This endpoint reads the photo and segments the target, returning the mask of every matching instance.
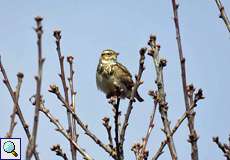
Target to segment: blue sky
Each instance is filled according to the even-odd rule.
[[[75,59],[74,68],[76,72],[75,86],[77,91],[77,108],[79,116],[88,124],[92,131],[105,142],[107,141],[106,132],[100,121],[105,116],[112,116],[111,108],[107,102],[103,93],[97,90],[95,80],[95,71],[101,51],[108,48],[114,49],[120,53],[119,61],[129,68],[131,73],[135,74],[138,69],[139,49],[146,46],[150,34],[156,34],[161,45],[161,55],[167,59],[168,63],[164,72],[167,97],[169,105],[169,117],[173,126],[184,111],[184,104],[181,83],[179,59],[177,49],[173,19],[171,1],[159,0],[147,0],[139,1],[135,0],[117,1],[104,0],[92,1],[84,0],[56,1],[52,0],[48,1],[42,0],[36,1],[17,1],[1,0],[0,17],[1,21],[0,32],[0,53],[12,85],[16,86],[16,75],[19,71],[25,74],[21,92],[20,101],[21,108],[31,128],[33,123],[33,118],[34,109],[28,101],[29,97],[35,93],[35,82],[34,77],[37,71],[37,59],[36,36],[33,30],[35,23],[33,18],[38,15],[44,17],[43,25],[44,29],[43,44],[43,54],[45,58],[42,92],[46,103],[52,113],[59,118],[62,123],[67,127],[66,114],[59,101],[47,91],[50,84],[62,85],[58,76],[59,66],[52,34],[54,29],[62,29],[62,49],[64,56],[73,55]],[[186,61],[188,82],[199,88],[203,88],[206,99],[198,104],[196,119],[196,129],[200,138],[198,142],[199,147],[200,159],[224,159],[223,155],[212,141],[212,136],[220,136],[221,140],[226,142],[230,131],[228,123],[230,121],[229,112],[229,85],[230,78],[228,69],[230,56],[229,34],[222,20],[218,18],[219,12],[214,1],[195,1],[180,1],[179,13],[183,48]],[[147,95],[148,91],[156,88],[154,83],[155,77],[154,67],[150,57],[146,57],[146,69],[143,75],[144,85],[138,90],[146,102],[135,104],[132,113],[125,143],[126,159],[134,159],[134,155],[130,150],[133,143],[140,141],[146,131],[152,106],[151,98]],[[53,126],[45,116],[41,114],[38,136],[38,150],[42,159],[59,159],[48,149],[54,144],[60,143],[65,151],[69,151],[69,145],[64,137],[55,131]],[[12,110],[12,102],[4,84],[0,82],[0,100],[1,112],[0,137],[4,137],[9,127],[10,117]],[[190,159],[190,146],[187,141],[188,135],[187,122],[185,122],[175,135],[175,143],[179,159]],[[111,158],[79,129],[78,132],[82,133],[79,139],[79,144],[84,148],[96,159],[109,159]],[[159,113],[156,113],[156,125],[149,141],[150,158],[154,154],[164,137],[160,129],[162,125]],[[17,124],[14,136],[22,138],[22,156],[25,156],[25,149],[27,142],[25,135],[20,123]],[[222,0],[228,15],[230,14],[230,1]],[[121,107],[124,114],[127,107],[127,100],[122,100]],[[165,152],[160,159],[170,159],[169,152],[165,147]]]

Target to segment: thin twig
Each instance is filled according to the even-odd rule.
[[[111,130],[112,128],[110,124],[109,123],[110,119],[107,117],[105,117],[101,120],[103,121],[103,125],[106,129],[108,136],[109,145],[112,150],[113,148],[113,142]]]
[[[53,150],[56,154],[56,155],[61,157],[65,160],[68,160],[66,153],[64,153],[60,145],[59,144],[55,144],[57,145],[54,145],[50,148],[52,152]]]
[[[139,64],[138,74],[135,77],[135,81],[134,85],[132,89],[131,95],[128,106],[127,111],[126,110],[124,121],[121,128],[120,139],[120,148],[122,157],[124,158],[123,147],[123,146],[125,139],[125,135],[128,124],[129,119],[131,112],[133,108],[134,97],[140,85],[143,84],[143,81],[141,80],[142,74],[145,68],[144,65],[145,55],[147,48],[141,48],[139,52],[140,55]]]
[[[157,97],[157,91],[155,92],[153,91],[149,91],[149,95],[154,98],[154,104],[152,112],[150,116],[150,119],[147,131],[145,136],[142,140],[142,143],[137,143],[133,145],[131,150],[134,152],[136,159],[137,160],[146,160],[148,159],[149,151],[147,150],[146,149],[149,138],[151,133],[154,126],[154,120],[157,106],[158,102]]]
[[[67,61],[69,64],[70,68],[69,73],[70,71],[70,77],[68,79],[70,88],[71,100],[71,105],[70,105],[72,108],[74,112],[75,114],[76,112],[76,102],[75,104],[76,91],[74,91],[74,84],[73,80],[74,78],[73,79],[74,73],[75,73],[73,69],[73,65],[74,57],[70,56],[67,57]],[[73,138],[76,142],[77,144],[78,135],[76,129],[76,121],[72,118],[71,120],[73,124]],[[76,155],[74,158],[76,158],[77,160],[77,152],[74,150],[75,153],[72,154]]]
[[[62,103],[65,108],[71,113],[73,117],[81,128],[85,131],[85,134],[89,136],[92,140],[102,148],[114,158],[116,157],[116,152],[113,150],[108,146],[103,143],[101,142],[103,141],[99,140],[95,134],[90,131],[88,125],[87,125],[81,121],[81,120],[76,114],[76,112],[75,114],[71,108],[70,109],[64,98],[60,93],[59,88],[55,85],[50,85],[50,87],[49,92],[54,93],[57,97]]]
[[[0,70],[2,73],[4,80],[3,78],[3,82],[6,86],[16,107],[17,112],[16,113],[19,118],[25,132],[28,139],[29,140],[31,139],[31,135],[29,129],[29,127],[25,120],[19,105],[17,101],[14,93],[9,81],[6,73],[1,61],[1,55],[0,57]],[[36,160],[39,160],[40,159],[37,151],[35,149],[34,152],[34,156]]]
[[[164,128],[163,130],[168,140],[167,142],[171,156],[173,160],[177,160],[177,156],[176,149],[174,143],[173,138],[171,135],[170,122],[168,119],[168,115],[167,113],[168,109],[168,105],[166,101],[166,94],[164,88],[163,71],[163,67],[165,67],[167,62],[165,59],[160,59],[159,56],[160,44],[159,46],[156,42],[156,36],[150,36],[150,40],[149,40],[148,44],[151,48],[148,54],[149,55],[153,58],[153,60],[156,72],[156,79],[155,83],[156,83],[158,90],[159,102],[159,110],[163,124]]]
[[[153,111],[152,109],[152,114],[150,115],[150,119],[149,124],[146,135],[143,139],[143,148],[141,153],[143,157],[143,159],[148,157],[145,157],[149,154],[146,154],[147,150],[146,152],[146,147],[151,133],[154,126],[154,120],[157,106],[158,102],[156,98],[155,100],[156,97],[153,95],[154,102]],[[154,92],[152,92],[148,93],[151,95],[153,94],[150,94]]]
[[[220,14],[219,18],[221,18],[224,22],[229,32],[230,32],[230,24],[227,14],[225,12],[224,6],[222,4],[220,0],[215,0],[217,7],[219,8]]]
[[[83,157],[86,160],[93,160],[93,159],[90,155],[76,143],[65,130],[63,126],[61,124],[58,119],[53,116],[48,109],[44,106],[43,102],[42,102],[40,107],[40,111],[44,113],[45,114],[48,119],[49,117],[50,122],[54,124],[57,128],[56,130],[61,133],[64,137],[68,139],[71,143],[79,152]]]
[[[70,109],[69,101],[68,90],[68,89],[65,78],[64,61],[64,56],[62,56],[60,44],[61,36],[61,31],[57,30],[53,32],[53,35],[56,39],[56,48],[59,60],[60,67],[61,73],[59,75],[61,79],[64,92],[66,104],[67,104]],[[71,137],[73,138],[73,132],[72,123],[72,119],[71,115],[67,109],[68,128],[69,126],[68,130]],[[74,146],[70,143],[72,158],[74,160],[76,160],[76,154]]]
[[[35,97],[36,101],[35,102],[36,104],[34,116],[34,121],[33,126],[32,135],[31,139],[28,144],[26,154],[26,159],[29,160],[31,159],[33,151],[36,147],[36,142],[38,129],[39,119],[39,110],[41,97],[41,93],[42,79],[43,65],[45,60],[42,56],[42,33],[43,35],[42,23],[41,23],[43,19],[42,17],[37,16],[35,19],[37,27],[35,29],[37,36],[38,55],[38,72],[36,77],[35,75],[36,85],[36,93]]]
[[[221,149],[224,154],[224,156],[228,159],[226,160],[230,160],[230,145],[228,146],[227,144],[223,144],[219,141],[219,137],[217,136],[218,137],[213,137],[213,142],[215,142],[220,149]]]
[[[13,134],[14,129],[17,123],[15,120],[17,109],[17,105],[15,104],[14,103],[13,112],[10,117],[11,117],[11,121],[9,130],[6,136],[6,138],[11,138]],[[14,92],[15,94],[15,98],[17,103],[18,103],[20,90],[21,88],[22,81],[24,76],[23,73],[18,73],[17,75],[18,83],[17,81],[16,91]]]
[[[172,0],[172,6],[173,10],[175,27],[176,31],[176,36],[178,48],[180,61],[181,71],[181,76],[183,88],[184,98],[186,111],[188,111],[191,104],[189,102],[189,97],[187,91],[187,85],[186,74],[186,70],[185,59],[183,53],[181,39],[180,31],[179,22],[178,12],[179,4],[176,3],[176,0]],[[199,158],[197,142],[198,140],[198,136],[194,126],[195,112],[193,111],[192,110],[188,117],[187,115],[188,122],[188,126],[190,134],[189,137],[189,143],[191,143],[191,159],[194,160],[198,160]]]
[[[116,146],[116,160],[120,160],[121,159],[120,148],[119,149],[120,145],[119,132],[119,118],[120,114],[119,110],[120,98],[117,98],[117,102],[113,101],[113,100],[109,102],[113,105],[114,114],[114,118],[115,130],[115,138],[114,138]]]
[[[202,99],[204,99],[203,94],[201,89],[199,89],[195,95],[193,101],[193,102],[189,108],[189,110],[184,112],[182,116],[177,120],[177,122],[173,128],[171,132],[171,136],[175,135],[174,134],[181,125],[184,120],[185,120],[187,116],[189,116],[191,111],[197,106],[197,102]],[[159,157],[163,152],[163,150],[165,146],[167,143],[168,139],[167,138],[163,141],[162,141],[160,146],[158,150],[154,156],[153,156],[152,160],[157,160]]]

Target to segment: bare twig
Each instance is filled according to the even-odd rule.
[[[136,159],[137,160],[146,160],[148,159],[149,151],[147,150],[146,149],[149,138],[151,133],[154,126],[154,120],[157,106],[158,102],[157,97],[157,90],[156,92],[152,91],[149,91],[149,95],[153,97],[154,101],[154,104],[152,112],[150,116],[150,119],[146,135],[145,136],[142,140],[142,143],[137,143],[133,145],[131,150],[134,152]]]
[[[153,97],[154,101],[154,105],[153,108],[151,116],[150,114],[150,119],[149,124],[146,135],[143,139],[143,151],[141,152],[145,152],[146,148],[149,138],[150,135],[154,126],[154,120],[157,106],[158,102],[156,98],[156,92],[152,91],[154,92],[150,91],[149,94]]]
[[[70,68],[69,73],[70,71],[70,77],[68,79],[70,88],[71,98],[71,105],[70,105],[75,113],[76,113],[76,102],[75,104],[76,91],[74,91],[74,85],[73,78],[74,80],[73,75],[74,77],[73,63],[74,57],[70,56],[67,57],[67,61],[69,64]],[[76,131],[76,122],[72,117],[71,121],[72,119],[73,127],[73,138],[76,142],[77,144],[78,135]],[[76,153],[73,153],[75,156],[77,160],[77,151]],[[75,152],[75,151],[76,150],[72,151]]]
[[[168,109],[168,105],[166,101],[166,94],[164,88],[163,71],[163,67],[165,67],[167,62],[165,59],[160,59],[159,56],[160,44],[159,46],[156,42],[156,36],[150,36],[150,40],[149,40],[148,44],[151,48],[149,51],[148,55],[150,55],[153,59],[154,64],[156,72],[156,79],[155,83],[156,83],[158,90],[159,102],[159,110],[163,124],[164,128],[163,130],[166,136],[168,141],[167,142],[171,156],[173,160],[177,160],[177,156],[176,149],[174,143],[173,138],[171,135],[170,122],[168,119],[168,115],[167,113]]]
[[[103,121],[103,125],[106,129],[108,135],[109,145],[112,150],[113,148],[113,143],[111,130],[112,128],[110,124],[109,123],[110,119],[107,117],[105,117],[101,120]]]
[[[189,117],[190,112],[197,106],[197,102],[202,99],[204,99],[203,94],[201,89],[199,89],[195,95],[192,104],[191,102],[191,106],[190,106],[188,111],[185,111],[181,117],[177,120],[177,122],[173,128],[171,132],[171,136],[175,135],[174,134],[180,126],[184,120],[185,120],[188,115]],[[162,141],[160,146],[158,150],[152,159],[153,160],[157,160],[159,157],[163,152],[163,150],[168,141],[167,138],[163,141]]]
[[[57,30],[53,32],[53,35],[56,39],[56,48],[59,60],[60,67],[61,73],[59,75],[61,79],[63,87],[65,98],[66,103],[68,107],[69,108],[70,108],[69,101],[68,93],[68,89],[65,78],[64,61],[64,56],[62,56],[60,44],[61,36],[61,31]],[[73,138],[73,132],[72,123],[72,119],[71,115],[67,109],[68,128],[69,126],[68,130],[71,137]],[[70,143],[72,158],[74,160],[76,160],[76,154],[74,146]]]
[[[14,103],[13,112],[10,117],[11,117],[11,121],[9,130],[6,136],[6,138],[11,138],[13,134],[14,129],[17,123],[15,120],[16,115],[17,111],[17,105],[15,104]],[[14,92],[15,94],[15,98],[17,103],[18,103],[20,90],[21,88],[22,81],[24,76],[23,73],[18,73],[17,75],[18,83],[17,81],[16,91]]]
[[[3,82],[6,86],[16,107],[17,112],[16,113],[18,116],[22,125],[28,139],[29,140],[31,139],[31,135],[29,129],[29,127],[25,120],[19,105],[17,101],[14,93],[9,81],[6,73],[1,61],[1,55],[0,57],[0,70],[2,73],[4,80],[3,78]],[[35,149],[34,151],[34,155],[36,160],[39,160],[39,156],[37,151]]]
[[[125,140],[125,136],[126,128],[127,128],[130,115],[133,108],[134,97],[140,85],[143,84],[143,81],[141,80],[142,74],[145,68],[144,65],[145,55],[147,48],[141,48],[139,52],[140,56],[139,63],[139,68],[138,73],[135,77],[135,81],[134,85],[132,89],[131,95],[128,106],[125,116],[125,118],[121,128],[120,139],[120,151],[123,158],[124,156],[123,149],[123,145]]]
[[[79,125],[85,132],[85,134],[89,136],[92,140],[102,148],[114,158],[116,157],[116,152],[113,150],[108,146],[103,143],[102,142],[102,141],[98,139],[96,135],[90,131],[88,125],[87,125],[81,121],[81,120],[76,114],[76,112],[75,114],[71,108],[69,108],[69,107],[62,95],[60,94],[59,89],[56,85],[51,85],[50,88],[49,92],[54,93],[57,97],[63,104],[64,107],[71,113],[73,117]]]
[[[217,7],[219,8],[220,14],[219,18],[221,18],[224,22],[229,32],[230,32],[230,24],[227,14],[225,12],[224,6],[222,4],[220,0],[215,0]]]
[[[116,160],[120,160],[121,159],[121,155],[119,147],[120,147],[119,131],[119,118],[120,114],[119,110],[120,98],[116,98],[117,100],[117,102],[114,101],[116,100],[111,99],[110,103],[113,105],[114,116],[115,132],[115,138],[114,138],[116,146]]]
[[[189,97],[187,91],[187,85],[186,74],[186,70],[185,59],[183,53],[181,39],[180,31],[179,22],[178,12],[179,4],[176,3],[176,0],[172,0],[172,6],[173,10],[175,27],[176,31],[176,36],[178,48],[180,60],[182,84],[183,86],[184,98],[186,111],[188,111],[190,106]],[[198,140],[198,136],[195,129],[194,123],[195,115],[195,111],[194,113],[193,109],[187,117],[188,121],[188,126],[190,134],[189,137],[189,143],[191,143],[191,159],[193,160],[197,160],[199,159],[197,142]]]
[[[219,137],[217,136],[218,137],[213,137],[213,142],[215,142],[220,149],[221,149],[224,154],[224,156],[228,159],[226,160],[230,160],[230,145],[228,146],[227,144],[223,144],[219,141]]]
[[[56,130],[61,133],[64,137],[68,139],[72,145],[76,148],[83,157],[86,160],[92,160],[94,159],[90,156],[89,155],[86,151],[79,146],[65,130],[63,126],[61,124],[58,119],[53,116],[48,109],[44,106],[43,102],[42,102],[40,107],[40,111],[44,113],[45,114],[48,119],[49,117],[50,122],[54,124],[57,128]]]
[[[38,73],[36,77],[35,75],[36,85],[36,94],[35,96],[36,100],[35,102],[36,104],[34,116],[34,121],[33,126],[32,135],[31,139],[28,144],[26,154],[26,158],[27,160],[31,159],[34,148],[35,150],[36,144],[37,135],[39,120],[39,111],[41,96],[42,77],[43,65],[43,64],[45,60],[42,56],[42,36],[43,32],[42,25],[42,17],[37,16],[35,19],[37,27],[35,29],[37,36],[38,55]]]
[[[52,149],[50,150],[56,152],[56,155],[61,157],[65,160],[68,160],[66,153],[64,153],[60,145],[59,144],[55,144],[57,145],[53,145],[50,149]]]

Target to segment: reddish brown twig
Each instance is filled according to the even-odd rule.
[[[53,150],[56,154],[56,155],[61,157],[65,160],[68,160],[66,153],[64,153],[60,145],[61,144],[58,144],[54,145],[50,148],[52,152]]]
[[[27,160],[31,159],[34,148],[35,150],[36,144],[37,135],[39,120],[39,111],[41,96],[42,77],[43,68],[43,64],[45,60],[42,56],[42,33],[43,35],[42,23],[41,23],[43,18],[38,16],[34,18],[35,19],[37,27],[36,26],[35,31],[37,35],[38,56],[38,72],[36,77],[35,75],[36,85],[36,93],[35,97],[36,101],[35,102],[36,104],[34,116],[34,121],[33,126],[32,135],[31,139],[28,144],[26,154],[26,158]]]
[[[185,105],[186,111],[188,111],[191,104],[190,105],[189,98],[187,89],[186,70],[185,59],[183,53],[181,39],[179,23],[178,10],[179,4],[176,3],[176,0],[172,0],[172,6],[173,10],[175,27],[176,31],[176,36],[178,48],[179,53],[181,70],[181,74],[183,89]],[[192,160],[198,160],[199,157],[198,152],[198,148],[197,144],[198,138],[195,128],[194,123],[195,116],[195,112],[193,111],[191,111],[189,115],[188,117],[187,115],[188,122],[188,126],[190,134],[189,137],[189,143],[191,143],[191,156]]]
[[[144,65],[145,55],[147,48],[141,48],[139,52],[140,56],[139,63],[139,68],[138,73],[135,77],[135,81],[134,85],[132,89],[131,95],[128,106],[127,110],[125,114],[125,118],[121,128],[120,139],[120,149],[121,155],[124,159],[123,146],[125,140],[125,136],[126,128],[127,128],[130,115],[133,108],[134,97],[140,85],[143,84],[143,81],[141,80],[142,74],[145,68]]]
[[[170,152],[171,156],[173,160],[177,160],[177,156],[176,149],[174,143],[173,138],[171,135],[170,122],[168,119],[168,112],[167,114],[168,109],[168,105],[166,101],[166,94],[164,88],[163,71],[163,67],[165,67],[167,62],[166,61],[165,59],[160,59],[159,55],[160,45],[159,46],[156,42],[156,36],[150,36],[150,40],[149,40],[148,44],[150,47],[148,54],[149,55],[153,58],[153,62],[155,67],[156,73],[156,80],[155,82],[157,86],[158,90],[159,102],[159,110],[163,124],[164,128],[163,130],[168,140],[167,142]]]
[[[220,12],[220,14],[219,18],[221,18],[224,22],[226,26],[226,27],[230,33],[230,24],[227,14],[225,12],[224,6],[222,4],[220,0],[215,0],[217,6]]]
[[[219,137],[217,136],[218,137],[213,137],[213,142],[215,142],[220,149],[221,149],[224,154],[224,156],[228,159],[226,160],[230,160],[230,145],[224,144],[223,144],[219,141]]]
[[[101,120],[103,121],[103,125],[106,129],[108,136],[109,145],[112,150],[113,148],[113,142],[111,130],[112,128],[110,124],[109,123],[110,119],[107,117],[105,117]]]
[[[19,118],[25,132],[28,139],[29,140],[31,139],[31,135],[29,129],[29,127],[25,120],[19,105],[17,101],[14,93],[9,81],[6,73],[1,61],[1,55],[0,57],[0,70],[2,73],[4,80],[3,78],[3,82],[6,86],[16,107],[17,112],[16,113]],[[39,160],[39,156],[37,151],[35,149],[34,152],[34,156],[36,160]]]
[[[60,44],[61,36],[61,31],[59,30],[57,30],[53,32],[53,36],[55,37],[56,41],[56,48],[58,56],[59,62],[61,73],[59,75],[61,79],[64,92],[66,104],[67,104],[68,108],[70,108],[69,102],[68,89],[66,82],[65,76],[64,63],[64,56],[62,56]],[[68,130],[71,137],[73,138],[73,130],[72,126],[73,126],[72,122],[72,118],[71,115],[67,109],[68,128],[69,126]],[[76,152],[74,146],[70,143],[72,158],[74,160],[76,160]]]
[[[185,120],[187,116],[189,116],[191,111],[193,111],[193,109],[197,106],[197,102],[202,99],[204,99],[203,94],[201,89],[199,89],[195,94],[193,97],[193,100],[190,107],[189,106],[189,110],[184,112],[182,116],[177,120],[177,122],[173,128],[171,132],[171,136],[175,135],[174,134],[181,125],[184,120]],[[163,141],[162,141],[160,146],[158,150],[154,156],[153,156],[152,160],[157,160],[162,153],[164,148],[167,143],[168,139],[167,138]]]
[[[16,103],[15,105],[14,103],[13,111],[10,117],[11,117],[11,121],[9,130],[6,136],[6,138],[11,138],[13,134],[14,129],[17,123],[15,120],[17,109]],[[16,91],[14,92],[15,94],[15,98],[17,103],[18,103],[20,90],[21,88],[22,81],[24,76],[23,73],[18,73],[17,75],[18,83],[17,81]]]
[[[114,158],[116,157],[116,152],[111,149],[111,148],[103,143],[101,142],[103,141],[99,140],[95,134],[90,131],[88,125],[87,125],[81,121],[81,120],[76,114],[76,112],[75,114],[71,108],[70,109],[64,98],[60,93],[59,88],[55,85],[50,85],[50,87],[49,92],[54,93],[57,97],[62,103],[65,108],[71,113],[73,117],[81,128],[85,131],[85,134],[89,136],[92,140],[102,148]]]
[[[74,146],[83,157],[86,160],[93,160],[93,158],[83,149],[75,142],[65,130],[63,126],[61,124],[58,119],[53,116],[48,109],[44,106],[43,102],[42,102],[40,107],[40,111],[44,113],[45,114],[48,119],[49,117],[50,122],[54,124],[57,128],[56,130],[61,133],[64,137],[68,139],[70,143]]]
[[[153,108],[151,116],[150,114],[150,119],[149,124],[146,135],[143,139],[143,152],[145,151],[148,141],[150,135],[154,126],[154,120],[157,106],[158,102],[157,98],[156,96],[157,92],[151,91],[150,90],[149,95],[153,97],[154,101],[154,105]]]
[[[136,157],[136,160],[146,160],[148,159],[149,151],[147,150],[146,149],[149,138],[151,133],[154,126],[154,120],[157,106],[158,102],[157,95],[157,90],[156,92],[152,91],[149,91],[149,95],[153,97],[154,101],[154,104],[152,112],[150,116],[150,119],[146,135],[145,136],[142,140],[142,143],[137,143],[133,145],[131,150],[133,151]]]
[[[75,104],[76,91],[74,91],[74,78],[73,78],[75,71],[74,73],[73,67],[74,57],[70,56],[67,57],[67,62],[68,62],[70,67],[69,69],[70,75],[68,79],[69,83],[71,98],[71,105],[70,105],[72,108],[75,114],[76,112],[76,102]],[[73,138],[76,142],[77,144],[77,140],[79,135],[77,134],[76,127],[76,122],[72,117],[73,129]],[[77,158],[77,151],[76,153],[72,153],[76,155],[76,160]]]
[[[119,132],[119,122],[120,124],[119,120],[120,112],[119,110],[120,98],[116,98],[116,100],[115,100],[111,98],[112,99],[108,102],[111,103],[113,106],[114,117],[115,131],[114,129],[115,133],[115,137],[114,139],[116,146],[116,158],[114,159],[119,160],[123,159],[121,157],[120,147],[119,149],[120,145]]]

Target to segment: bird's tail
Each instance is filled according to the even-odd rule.
[[[135,98],[140,102],[143,102],[145,100],[139,95],[138,90],[135,94]]]

